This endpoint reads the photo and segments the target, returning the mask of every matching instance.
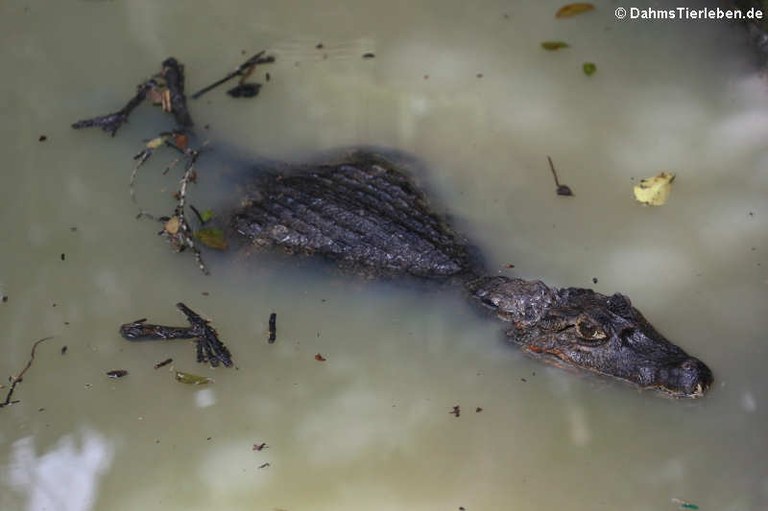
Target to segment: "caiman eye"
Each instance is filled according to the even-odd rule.
[[[576,330],[578,335],[582,340],[592,342],[598,342],[607,338],[607,335],[603,329],[597,324],[588,319],[581,318],[576,321]]]

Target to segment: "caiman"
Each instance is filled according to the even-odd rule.
[[[549,363],[618,378],[644,389],[653,389],[674,397],[700,398],[714,382],[710,368],[662,336],[622,294],[604,295],[589,289],[549,287],[542,282],[489,274],[477,255],[478,251],[431,208],[428,198],[399,163],[371,152],[358,151],[338,161],[308,165],[283,165],[274,170],[257,169],[247,179],[245,189],[228,221],[231,236],[240,238],[256,249],[278,249],[290,254],[325,258],[347,272],[373,277],[405,277],[452,282],[463,288],[470,300],[486,308],[506,324],[505,337],[527,353]],[[163,62],[163,72],[140,85],[134,98],[119,112],[74,123],[75,128],[97,126],[114,135],[130,114],[153,91],[164,98],[163,107],[174,114],[178,131],[191,132],[192,120],[187,111],[184,90],[183,67],[171,57]],[[146,325],[135,323],[125,325],[136,338],[146,334]],[[272,62],[258,54],[245,63]],[[216,84],[242,73],[240,68]],[[199,333],[184,329],[183,335]],[[228,352],[222,361],[231,363]]]
[[[400,166],[378,153],[356,151],[340,162],[289,168],[274,172],[257,169],[250,178],[241,207],[230,216],[230,228],[234,235],[244,237],[253,247],[279,249],[290,254],[321,257],[332,261],[343,270],[368,277],[412,276],[422,279],[454,281],[463,286],[470,298],[491,311],[508,325],[505,331],[507,339],[531,355],[555,365],[580,369],[621,379],[644,389],[654,389],[675,397],[701,397],[711,385],[713,378],[710,368],[662,336],[622,294],[604,295],[589,289],[551,287],[541,282],[501,276],[489,276],[473,246],[430,208],[429,200]]]

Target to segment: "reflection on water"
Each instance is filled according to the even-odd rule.
[[[4,177],[0,193],[0,311],[0,377],[18,373],[35,339],[50,335],[15,394],[21,403],[0,410],[0,509],[77,509],[420,510],[545,509],[642,511],[675,508],[672,497],[692,501],[703,509],[759,511],[768,507],[768,421],[765,333],[768,97],[764,78],[750,70],[739,32],[723,23],[617,23],[609,3],[578,19],[554,20],[558,2],[340,1],[320,7],[296,0],[254,2],[50,2],[0,3],[0,112],[0,145]],[[709,397],[695,402],[670,401],[612,382],[547,368],[499,342],[499,324],[477,315],[454,289],[419,290],[355,281],[333,273],[256,260],[209,256],[213,276],[203,278],[190,258],[169,252],[151,222],[137,221],[128,192],[129,173],[142,140],[168,127],[158,113],[144,106],[116,138],[68,129],[73,120],[114,110],[171,54],[186,64],[190,91],[211,82],[263,47],[279,58],[252,78],[265,84],[255,101],[233,101],[220,91],[192,105],[192,113],[212,147],[190,200],[202,210],[229,198],[219,179],[252,158],[300,160],[309,154],[349,145],[383,146],[412,154],[422,163],[424,185],[487,256],[490,268],[563,286],[593,287],[602,293],[624,292],[666,336],[714,368],[716,383]],[[211,319],[234,356],[238,369],[200,367],[189,342],[127,343],[116,334],[118,325],[144,316],[159,324],[185,324],[173,305],[181,300]],[[157,212],[170,208],[178,174],[162,175],[162,161],[141,170],[140,205]],[[633,183],[664,170],[678,175],[668,204],[660,208],[640,208],[630,197]],[[154,364],[173,357],[173,368],[215,378],[210,388],[184,386]],[[548,154],[575,197],[556,197],[546,160]],[[269,313],[278,313],[278,343],[266,344]],[[552,54],[540,49],[542,40],[565,40],[572,47]],[[597,74],[587,78],[580,69],[584,61],[597,62]],[[111,381],[104,372],[124,368],[129,376]]]
[[[36,510],[53,509],[65,511],[86,511],[92,509],[99,489],[99,481],[103,473],[109,469],[113,455],[113,449],[108,440],[96,432],[86,430],[78,435],[65,435],[57,443],[55,447],[39,455],[34,437],[30,436],[22,438],[12,443],[10,450],[10,461],[6,469],[4,476],[6,486],[25,495],[26,503],[23,508],[31,511]]]

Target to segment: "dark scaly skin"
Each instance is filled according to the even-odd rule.
[[[370,277],[411,276],[436,280],[457,280],[463,283],[470,297],[489,309],[509,325],[505,332],[508,340],[520,346],[525,352],[546,362],[615,377],[645,389],[654,389],[671,396],[694,398],[702,396],[712,384],[712,374],[707,366],[664,338],[622,294],[607,296],[588,289],[549,287],[541,282],[503,277],[485,277],[482,265],[474,258],[471,246],[431,209],[425,196],[402,170],[382,156],[365,153],[354,153],[341,161],[331,164],[298,167],[277,172],[260,172],[253,176],[241,208],[230,217],[233,234],[245,237],[253,247],[282,249],[290,254],[325,257],[344,270]]]
[[[296,168],[280,173],[257,173],[254,177],[243,200],[246,205],[231,217],[231,226],[237,235],[246,237],[256,248],[275,247],[294,254],[322,256],[333,261],[344,270],[370,277],[410,275],[423,278],[442,279],[460,277],[476,272],[477,263],[473,258],[468,244],[440,217],[431,211],[426,197],[409,178],[385,159],[374,154],[355,152],[341,163]]]

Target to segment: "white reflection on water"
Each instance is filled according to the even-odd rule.
[[[11,485],[28,494],[26,510],[31,511],[51,510],[64,511],[83,511],[91,509],[95,502],[100,477],[110,466],[113,455],[113,447],[104,437],[93,431],[84,431],[80,442],[76,441],[75,435],[64,435],[52,450],[39,456],[36,453],[34,436],[27,436],[13,443],[11,450],[11,460],[7,476]]]

